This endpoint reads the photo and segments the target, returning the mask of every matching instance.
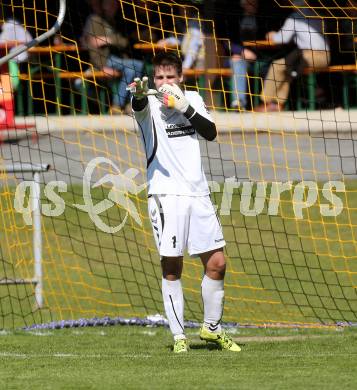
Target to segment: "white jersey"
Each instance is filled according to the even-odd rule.
[[[148,194],[156,194],[198,196],[204,196],[209,194],[208,184],[203,170],[198,137],[196,132],[189,121],[183,114],[176,110],[167,108],[154,96],[148,96],[149,102],[143,110],[133,112],[139,125],[145,148],[147,161]],[[194,91],[186,91],[185,95],[190,104],[199,114],[212,121],[211,117],[206,108],[200,95]]]
[[[2,31],[0,35],[0,41],[1,43],[9,41],[18,41],[22,43],[28,43],[33,39],[30,33],[16,20],[9,19],[4,22],[2,26]],[[24,62],[28,60],[28,52],[26,51],[13,58],[18,63]],[[11,52],[17,49],[16,46],[9,51]]]
[[[330,49],[328,41],[325,36],[323,30],[323,22],[319,19],[304,17],[298,13],[294,13],[286,19],[280,31],[273,35],[274,43],[283,44],[291,43],[292,39],[299,49],[304,50],[312,50],[329,51]]]

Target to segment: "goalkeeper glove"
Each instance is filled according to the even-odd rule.
[[[153,89],[149,89],[148,86],[148,77],[144,76],[142,79],[138,78],[135,78],[133,82],[127,86],[126,90],[130,91],[137,100],[143,99],[144,98],[149,95],[153,95],[157,94],[157,91]]]
[[[159,89],[159,93],[156,95],[162,104],[169,108],[174,108],[181,112],[181,113],[185,113],[189,107],[189,103],[185,96],[183,92],[178,85],[174,84],[170,85],[171,84],[163,84]]]

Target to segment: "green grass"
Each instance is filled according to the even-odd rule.
[[[283,329],[238,329],[234,334],[235,340],[244,347],[241,353],[224,352],[208,348],[198,339],[198,330],[191,330],[187,333],[191,341],[191,351],[184,355],[174,355],[171,351],[171,337],[165,328],[119,327],[71,329],[52,331],[1,333],[0,368],[0,388],[13,389],[112,389],[117,388],[132,389],[337,389],[353,388],[357,382],[357,329],[327,329],[323,330]]]
[[[188,331],[192,349],[188,355],[175,356],[171,351],[171,336],[166,328],[118,327],[90,328],[32,332],[16,331],[0,331],[0,388],[83,389],[111,388],[136,389],[145,388],[230,389],[318,389],[353,388],[357,382],[357,328],[332,329],[239,329],[233,335],[243,347],[243,352],[236,354],[209,349],[198,339],[198,331]],[[227,247],[228,271],[226,281],[225,320],[252,323],[284,322],[288,323],[348,320],[356,321],[357,306],[356,289],[355,245],[351,242],[357,234],[353,220],[356,207],[355,183],[351,182],[344,212],[336,219],[322,219],[316,206],[300,221],[292,220],[290,195],[284,196],[279,215],[271,217],[264,212],[257,217],[244,217],[239,211],[239,193],[233,198],[231,214],[222,218]],[[65,197],[67,207],[64,215],[57,218],[43,218],[44,244],[44,294],[47,308],[35,311],[32,286],[0,286],[0,328],[12,328],[52,320],[99,316],[141,316],[163,312],[159,283],[160,267],[146,213],[145,198],[138,198],[138,204],[145,219],[143,230],[130,221],[115,237],[96,230],[86,214],[70,206],[74,203],[82,203],[80,187],[72,187]],[[30,277],[32,270],[31,227],[25,226],[21,216],[13,212],[10,193],[0,196],[1,215],[0,232],[5,232],[0,254],[0,275]],[[185,258],[184,283],[186,318],[202,320],[200,292],[201,267],[198,261]],[[122,210],[115,208],[105,218],[114,225],[123,218]],[[217,193],[214,199],[219,205],[221,194]],[[98,201],[107,195],[97,192]]]
[[[236,191],[233,197],[230,215],[221,217],[226,242],[227,270],[224,320],[242,323],[288,323],[297,324],[344,321],[357,322],[357,297],[355,287],[357,283],[356,250],[355,240],[357,229],[354,221],[357,214],[356,181],[350,181],[346,183],[347,192],[342,195],[344,207],[343,212],[336,218],[322,217],[317,204],[304,212],[304,218],[300,220],[294,218],[291,193],[283,193],[278,216],[267,215],[267,201],[258,217],[244,216],[240,210],[241,193]],[[146,209],[146,199],[144,195],[135,200],[144,222],[142,229],[130,217],[124,228],[115,235],[104,233],[97,229],[86,213],[73,207],[74,202],[83,204],[82,186],[68,186],[68,192],[62,195],[66,204],[65,214],[55,218],[43,217],[43,260],[45,309],[34,311],[34,295],[33,286],[0,286],[0,328],[10,328],[53,320],[114,316],[142,316],[163,312],[160,289],[161,269]],[[0,233],[5,232],[0,251],[0,276],[23,278],[31,278],[33,274],[32,239],[32,227],[25,225],[22,216],[13,209],[13,187],[0,194]],[[203,318],[200,291],[202,267],[198,260],[186,257],[183,278],[186,318],[199,321]],[[102,218],[112,226],[118,225],[123,219],[126,210],[113,206]],[[98,188],[92,191],[96,202],[107,197],[108,189]],[[221,205],[222,192],[214,193],[214,204]]]

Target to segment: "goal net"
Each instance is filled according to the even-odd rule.
[[[357,323],[357,230],[356,133],[357,127],[355,54],[354,49],[356,4],[352,1],[272,1],[256,11],[256,24],[264,33],[246,40],[244,45],[257,55],[256,60],[247,61],[243,79],[246,83],[245,104],[233,105],[238,90],[231,60],[236,52],[229,32],[238,27],[232,20],[243,20],[244,8],[235,8],[228,2],[208,1],[204,8],[200,2],[115,0],[115,18],[106,17],[102,8],[105,2],[70,1],[61,32],[47,42],[30,50],[24,61],[13,61],[2,70],[0,104],[4,119],[0,124],[1,151],[0,160],[0,328],[27,326],[55,321],[108,317],[139,318],[163,313],[161,294],[161,268],[147,211],[146,158],[135,120],[125,112],[126,101],[120,85],[130,71],[152,76],[151,58],[158,50],[173,50],[185,59],[193,53],[197,55],[185,72],[185,88],[197,90],[203,97],[217,125],[218,135],[215,142],[200,141],[203,164],[227,244],[225,251],[227,266],[224,321],[257,326],[281,325],[320,326]],[[303,71],[291,77],[289,100],[277,112],[256,112],[254,108],[265,101],[262,90],[269,65],[287,55],[292,47],[270,47],[262,42],[265,32],[278,29],[293,10],[308,20],[322,21],[322,33],[341,62],[315,72]],[[56,1],[10,1],[2,3],[3,21],[14,26],[15,20],[34,36],[48,30],[57,19]],[[185,256],[182,276],[185,299],[185,318],[194,321],[202,320],[200,289],[203,268],[198,259]],[[136,60],[113,69],[107,61],[109,56]],[[108,28],[115,26],[124,40],[115,48]],[[184,47],[192,34],[198,39],[196,49]],[[2,57],[12,46],[2,45]],[[94,37],[93,22],[99,33]],[[156,42],[165,39],[161,48]],[[89,18],[98,15],[90,25]]]

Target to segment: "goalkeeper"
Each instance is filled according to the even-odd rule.
[[[191,256],[199,256],[205,269],[202,283],[202,296],[204,307],[204,322],[199,334],[201,339],[215,343],[222,349],[239,352],[240,348],[224,331],[221,327],[224,297],[224,279],[226,266],[223,250],[225,244],[220,223],[210,199],[208,185],[202,166],[198,134],[210,142],[216,138],[216,128],[199,94],[193,91],[182,92],[180,85],[183,80],[181,60],[173,53],[160,52],[153,60],[155,90],[147,88],[148,78],[136,79],[127,87],[133,95],[132,102],[133,111],[140,128],[147,157],[148,199],[149,213],[158,250],[161,257],[162,274],[162,292],[165,310],[171,331],[174,337],[174,353],[188,352],[188,344],[184,331],[184,302],[181,278],[183,263],[183,255],[186,248]]]

